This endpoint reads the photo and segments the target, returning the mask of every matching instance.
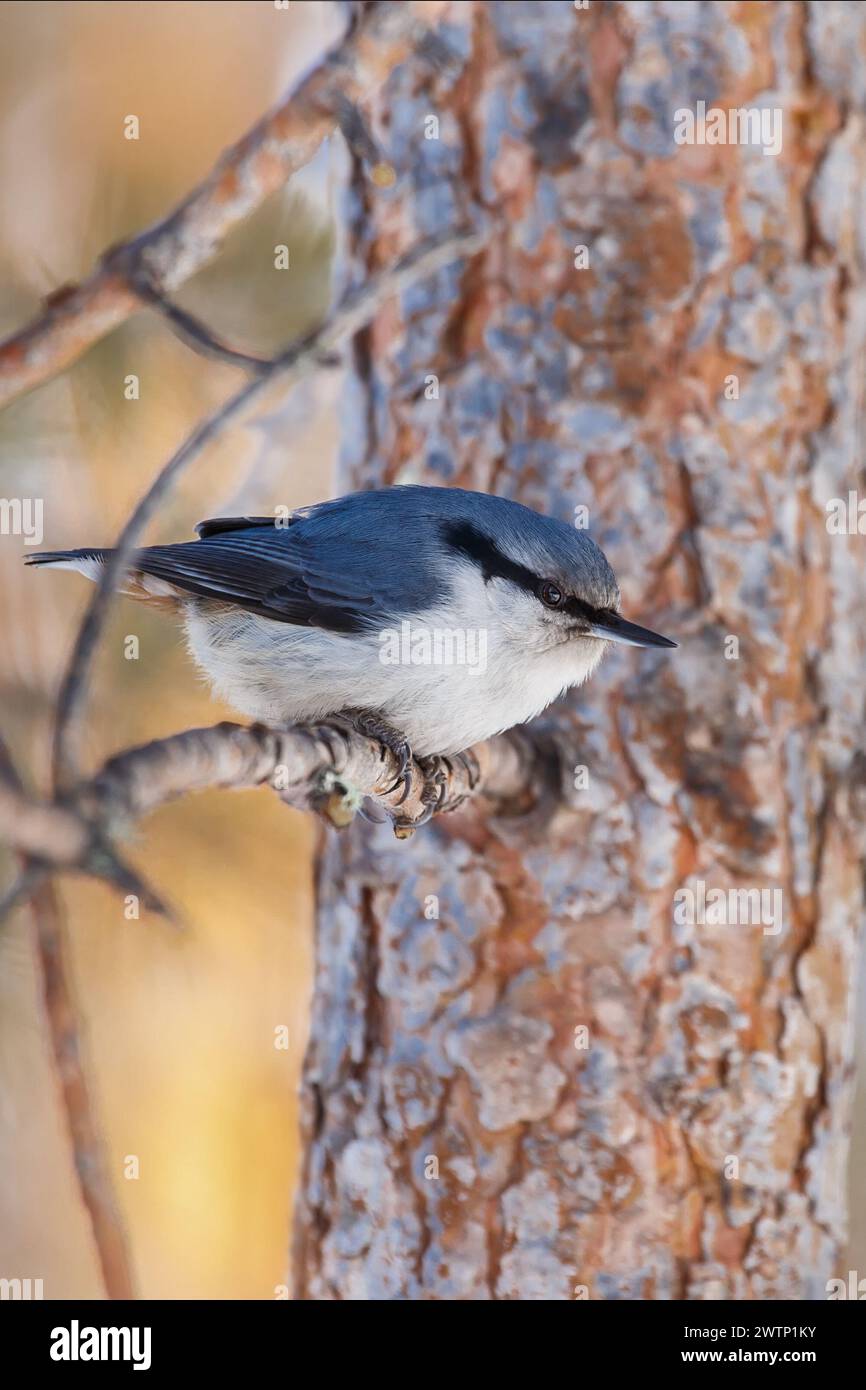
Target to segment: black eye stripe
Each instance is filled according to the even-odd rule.
[[[504,578],[542,601],[541,593],[545,585],[560,586],[547,575],[540,576],[506,556],[492,540],[470,523],[446,523],[443,529],[443,536],[448,545],[478,566],[486,583],[492,578]],[[612,610],[598,609],[571,595],[566,595],[565,600],[554,610],[590,622],[602,621]]]

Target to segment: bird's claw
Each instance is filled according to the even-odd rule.
[[[393,783],[385,789],[385,795],[391,795],[402,783],[403,787],[403,793],[395,804],[399,806],[405,803],[411,788],[412,776],[411,769],[412,755],[410,747],[406,741],[400,739],[399,743],[386,745],[397,760],[399,765],[398,775]]]
[[[339,764],[340,750],[345,757],[347,742],[345,731],[336,725],[320,725],[315,727],[316,736],[324,743],[327,748],[335,767]],[[342,750],[335,749],[335,742],[338,738],[342,744]],[[315,726],[307,726],[312,728]]]
[[[361,734],[377,740],[381,744],[380,758],[384,760],[387,749],[397,761],[398,771],[396,779],[380,795],[390,796],[402,786],[402,792],[395,804],[396,808],[404,805],[411,791],[413,754],[408,740],[376,712],[363,709],[347,709],[339,716],[351,724]],[[439,755],[416,759],[424,779],[420,800],[423,808],[418,818],[413,820],[406,816],[395,817],[393,824],[395,835],[399,838],[408,838],[416,830],[430,821],[444,806],[453,767],[447,759]],[[479,771],[468,756],[461,756],[470,784],[473,789]]]
[[[424,785],[420,798],[423,808],[419,817],[413,820],[405,817],[398,818],[394,823],[394,831],[398,838],[407,838],[416,830],[430,821],[443,808],[451,769],[446,759],[436,755],[417,760],[424,775]]]
[[[396,805],[402,805],[408,796],[411,786],[411,773],[412,751],[408,741],[401,733],[375,712],[359,710],[345,710],[341,717],[347,719],[358,733],[376,740],[382,745],[379,759],[384,760],[386,748],[393,755],[397,762],[399,771],[394,782],[383,791],[383,795],[390,795],[403,784],[403,793]]]

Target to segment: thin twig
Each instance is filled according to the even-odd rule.
[[[81,716],[90,664],[118,584],[126,570],[139,535],[178,476],[214,437],[251,405],[277,377],[298,376],[372,318],[384,300],[403,291],[460,257],[473,254],[484,244],[484,232],[463,230],[419,243],[393,267],[370,277],[365,283],[348,290],[326,321],[280,351],[267,365],[197,427],[164,466],[127,521],[100,574],[98,584],[79,631],[58,698],[53,750],[55,788],[70,786],[77,774]]]
[[[30,900],[38,886],[49,878],[51,870],[49,865],[36,860],[29,860],[23,855],[19,854],[22,866],[18,876],[0,896],[0,929],[18,907]]]
[[[81,286],[67,286],[49,296],[41,312],[30,324],[0,344],[0,407],[60,372],[105,334],[123,322],[143,305],[133,283],[135,270],[144,268],[151,282],[166,291],[177,288],[211,259],[230,230],[252,213],[295,172],[309,162],[324,141],[335,129],[347,103],[365,103],[395,67],[419,46],[444,11],[444,0],[382,0],[364,6],[348,32],[277,107],[222,156],[208,177],[172,213],[136,237],[108,251]]]
[[[48,842],[54,847],[53,857],[76,862],[88,852],[89,844],[82,839],[82,828],[72,813],[60,806],[25,800],[19,787],[4,779],[0,786],[0,826],[16,822],[14,842],[10,840],[22,854],[38,857]]]
[[[256,372],[268,370],[274,359],[232,348],[198,318],[172,301],[142,275],[136,273],[133,281],[142,299],[160,313],[177,337],[202,355],[230,366],[235,366]],[[316,366],[329,367],[339,364],[339,358],[332,354],[322,354],[316,360]]]
[[[61,916],[54,885],[43,881],[33,894],[32,903],[44,1001],[65,1115],[70,1136],[79,1189],[89,1217],[107,1296],[111,1299],[132,1299],[136,1296],[129,1249],[123,1219],[114,1194],[101,1131],[84,1074],[76,1008],[64,961]]]
[[[36,936],[37,955],[48,1026],[80,1193],[88,1215],[107,1294],[112,1299],[134,1298],[134,1284],[124,1224],[114,1196],[102,1136],[82,1066],[82,1050],[73,995],[64,964],[62,923],[54,887],[46,878],[49,863],[30,859],[20,852],[31,844],[16,844],[22,861],[22,872],[12,890],[18,901],[30,896]],[[4,741],[0,737],[0,778],[3,788],[25,805],[24,789]],[[61,830],[56,845],[69,852],[69,837]],[[82,856],[87,850],[91,836],[86,827],[80,840]],[[5,894],[7,904],[12,894]]]
[[[181,340],[204,355],[227,365],[240,367],[257,372],[267,368],[270,359],[230,347],[200,320],[180,306],[173,303],[158,289],[146,281],[145,277],[136,275],[133,282],[142,299],[161,314],[174,332]]]

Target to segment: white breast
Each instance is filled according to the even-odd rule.
[[[342,635],[280,623],[237,609],[192,600],[186,606],[188,640],[193,656],[221,696],[247,716],[268,722],[311,722],[353,707],[378,711],[407,737],[416,754],[453,753],[535,716],[569,687],[584,681],[597,665],[606,644],[598,640],[578,638],[549,647],[551,628],[540,625],[537,600],[496,579],[486,585],[474,566],[461,567],[455,595],[446,604],[375,633]]]

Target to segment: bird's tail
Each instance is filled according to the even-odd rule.
[[[30,554],[24,557],[27,564],[79,572],[92,581],[97,582],[107,560],[114,552],[109,549],[97,549],[90,548],[60,551],[44,551]],[[118,582],[117,591],[126,596],[159,606],[172,606],[180,597],[176,587],[160,578],[146,573],[137,567],[134,553],[127,572]]]
[[[81,573],[91,580],[96,581],[107,558],[111,552],[105,549],[77,549],[61,551],[44,551],[25,555],[25,564],[43,566],[76,571]]]

